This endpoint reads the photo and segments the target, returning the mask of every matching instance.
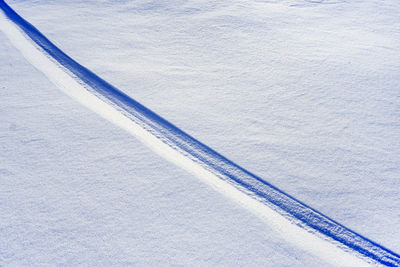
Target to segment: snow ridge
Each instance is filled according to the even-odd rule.
[[[340,259],[332,259],[332,257],[343,257],[341,264],[346,265],[353,265],[359,258],[353,261],[347,256],[354,254],[370,263],[378,263],[389,266],[400,266],[400,259],[399,255],[362,236],[315,210],[229,160],[204,144],[200,142],[105,81],[92,72],[75,61],[58,48],[34,27],[15,12],[2,0],[0,0],[0,7],[8,19],[18,26],[19,31],[26,37],[30,38],[35,46],[36,52],[27,49],[19,38],[12,31],[5,20],[0,22],[0,27],[33,65],[44,72],[52,81],[66,93],[73,97],[83,104],[136,136],[158,153],[178,165],[199,176],[214,187],[258,213],[275,223],[275,227],[288,227],[281,231],[286,231],[289,239],[295,234],[306,235],[310,244],[307,246],[323,257],[335,263],[340,263]],[[323,247],[329,247],[330,253],[317,246],[324,243]],[[57,71],[52,71],[55,63],[59,67]],[[48,58],[47,63],[39,54]],[[351,253],[342,253],[344,250]],[[304,242],[303,238],[298,243]],[[284,220],[280,219],[283,215]]]

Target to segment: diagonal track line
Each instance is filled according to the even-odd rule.
[[[63,91],[84,105],[133,134],[158,153],[174,163],[198,176],[221,192],[238,201],[256,213],[264,217],[288,237],[297,244],[303,243],[306,248],[312,250],[322,257],[336,264],[350,265],[359,264],[360,257],[370,263],[378,263],[389,266],[400,266],[400,256],[393,252],[349,229],[287,194],[269,183],[234,163],[178,128],[105,81],[89,70],[72,59],[50,41],[33,26],[12,10],[4,1],[0,0],[0,5],[5,17],[0,19],[0,27],[13,43],[34,66],[40,70]]]

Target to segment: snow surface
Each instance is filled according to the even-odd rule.
[[[291,194],[362,234],[398,252],[400,235],[396,227],[399,223],[399,112],[399,20],[395,2],[358,3],[334,2],[308,3],[303,1],[291,2],[235,2],[216,5],[206,2],[166,2],[162,5],[124,2],[104,2],[103,6],[90,2],[80,3],[76,1],[65,3],[41,1],[37,3],[17,1],[13,7],[73,57],[157,112],[225,155]],[[2,173],[13,173],[10,166],[19,165],[24,171],[9,181],[48,167],[49,148],[38,146],[34,151],[43,154],[29,172],[26,166],[26,145],[19,146],[7,138],[5,143],[15,155],[5,155],[9,162]],[[94,116],[78,110],[82,117],[81,133],[89,130],[86,140],[75,137],[80,147],[89,147],[88,136],[101,134],[99,138],[116,138],[105,133],[111,126],[98,119],[102,129],[88,126]],[[183,174],[185,182],[179,186],[189,195],[188,181],[217,198],[210,200],[209,205],[224,203],[227,217],[246,212],[198,183],[190,176]],[[56,107],[54,111],[67,118],[38,121],[32,125],[42,128],[42,134],[47,135],[45,121],[58,125],[71,116],[70,109]],[[259,255],[243,257],[243,264],[271,261],[268,251],[275,253],[276,246],[272,245]],[[90,157],[84,153],[75,160],[89,180],[93,180]],[[60,180],[63,173],[71,171],[67,165],[59,168],[57,173],[42,173],[44,177]],[[21,67],[13,75],[5,74],[0,81],[14,85]],[[259,220],[247,214],[240,228],[247,228]],[[13,123],[20,121],[26,112],[21,108],[15,115],[5,113],[4,118],[15,117]],[[178,179],[165,168],[160,167],[161,179]],[[77,118],[70,118],[70,124],[58,129],[63,135],[67,129],[74,129]],[[144,250],[155,263],[154,248],[146,243]],[[50,236],[39,238],[22,235],[28,242],[43,242]],[[100,170],[114,171],[122,165],[118,158],[108,160],[117,166]],[[21,215],[36,206],[28,200],[27,205],[20,207]],[[285,247],[281,253],[291,260],[294,249]],[[127,153],[125,140],[120,142],[120,153]],[[228,234],[220,239],[225,248],[230,241]],[[237,247],[257,244],[235,240]],[[77,154],[68,145],[59,152]],[[230,265],[231,257],[225,255],[220,263]],[[74,131],[70,137],[59,138],[57,144],[73,139]],[[138,163],[143,165],[144,155],[136,155]],[[9,57],[9,48],[2,57],[14,64]],[[277,261],[270,264],[290,265],[294,263]],[[21,92],[16,92],[15,101],[22,101]],[[97,245],[93,245],[94,252],[105,253]],[[53,164],[60,165],[60,158],[51,158]],[[98,140],[97,146],[104,146],[108,140]],[[112,152],[93,152],[98,157]],[[168,198],[176,200],[175,192],[171,191]],[[44,117],[33,113],[28,119]],[[7,73],[12,71],[6,64],[2,64]],[[33,95],[24,100],[31,105]],[[13,223],[25,229],[26,223]],[[9,132],[16,127],[4,125]],[[44,188],[37,186],[38,193],[42,193]],[[6,250],[19,256],[15,249]],[[32,190],[32,185],[26,184],[26,190]],[[307,257],[298,262],[311,262]],[[179,257],[166,253],[173,260]],[[187,254],[183,248],[176,253]],[[1,194],[6,200],[11,198],[6,194]],[[7,104],[14,102],[2,97]],[[41,227],[50,226],[48,220]],[[280,238],[274,235],[272,243]],[[42,199],[43,206],[50,204]],[[192,258],[181,263],[189,264]],[[24,82],[31,85],[31,78]],[[219,264],[212,260],[207,264]],[[58,101],[61,96],[54,92]]]
[[[1,215],[0,264],[7,266],[45,266],[64,265],[75,266],[80,264],[101,266],[120,265],[236,265],[263,264],[268,262],[274,265],[301,265],[304,261],[316,266],[322,264],[319,259],[290,245],[258,218],[209,188],[192,176],[161,159],[124,131],[91,112],[63,94],[25,60],[0,32],[1,48],[1,96],[2,102],[1,147]]]

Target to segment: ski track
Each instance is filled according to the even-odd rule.
[[[391,266],[400,266],[400,256],[393,252],[358,234],[290,196],[257,176],[242,168],[181,130],[114,87],[72,59],[58,48],[35,28],[16,13],[2,0],[0,0],[0,7],[4,14],[0,14],[0,28],[15,46],[31,64],[41,71],[58,87],[65,93],[103,117],[131,133],[156,152],[168,160],[194,174],[217,190],[233,199],[263,218],[279,232],[290,242],[314,253],[323,259],[335,265],[352,266],[358,266],[370,263],[375,263]]]

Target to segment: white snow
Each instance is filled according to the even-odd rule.
[[[289,193],[369,238],[399,252],[400,197],[399,93],[400,37],[399,3],[393,1],[348,2],[264,1],[231,1],[220,4],[204,1],[181,2],[177,1],[150,2],[104,1],[101,6],[94,1],[50,2],[14,1],[12,6],[71,56],[138,100],[228,157]],[[1,210],[6,210],[0,220],[2,235],[0,261],[16,265],[32,262],[74,264],[78,263],[127,264],[203,264],[212,265],[255,264],[288,265],[321,264],[316,258],[286,242],[262,221],[201,184],[196,179],[160,160],[131,138],[62,95],[39,73],[29,66],[3,37],[2,47],[2,108],[1,117],[3,132],[0,143],[5,149],[1,155]],[[155,226],[148,223],[155,213],[166,216],[156,216]],[[170,204],[158,203],[158,193]],[[199,245],[191,251],[194,242]],[[210,226],[216,220],[216,228]]]
[[[130,133],[156,152],[165,158],[180,167],[197,176],[220,192],[228,196],[257,214],[266,220],[274,230],[282,235],[289,242],[312,253],[328,262],[340,266],[358,266],[367,265],[366,263],[350,254],[337,247],[337,245],[327,242],[288,221],[271,209],[221,180],[213,174],[191,160],[170,147],[125,116],[112,106],[102,101],[98,98],[87,91],[85,87],[68,74],[68,71],[49,58],[38,48],[14,24],[4,17],[0,17],[0,29],[5,33],[12,43],[30,63],[40,71],[63,92],[106,119]]]
[[[0,56],[2,62],[1,81],[2,116],[1,133],[1,182],[0,219],[1,230],[0,249],[0,265],[12,266],[94,265],[98,266],[123,265],[236,265],[262,264],[266,261],[277,264],[281,263],[300,266],[304,261],[316,266],[322,264],[319,259],[281,239],[278,234],[261,220],[231,202],[190,175],[157,157],[132,137],[64,95],[39,72],[29,64],[4,36],[1,32],[0,39],[3,47]]]

